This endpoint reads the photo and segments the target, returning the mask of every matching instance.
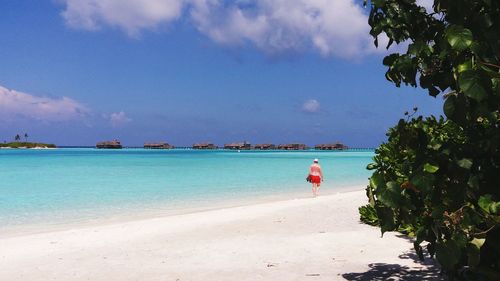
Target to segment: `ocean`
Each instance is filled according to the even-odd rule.
[[[364,168],[371,162],[373,151],[228,151],[223,150],[205,151],[176,149],[170,150],[125,149],[119,150],[99,150],[91,148],[62,148],[50,150],[0,150],[0,230],[14,226],[58,224],[92,221],[114,217],[134,215],[144,213],[158,214],[188,210],[213,208],[226,204],[235,204],[274,198],[285,199],[311,196],[310,184],[305,181],[309,166],[314,158],[319,158],[325,178],[320,194],[333,193],[348,189],[362,189],[371,173]]]

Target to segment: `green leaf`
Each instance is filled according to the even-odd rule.
[[[447,241],[443,243],[443,242],[437,244],[436,247],[436,257],[439,262],[444,269],[449,270],[453,269],[454,266],[458,263],[460,256],[460,249],[455,241],[451,240],[447,240]]]
[[[401,201],[401,188],[399,184],[393,181],[390,182],[388,182],[386,188],[381,190],[382,191],[377,194],[378,199],[386,206],[393,208],[398,208]]]
[[[376,209],[377,217],[378,217],[382,235],[386,232],[388,231],[392,231],[396,229],[396,224],[394,220],[394,215],[393,211],[389,208],[385,207],[377,206],[374,208]]]
[[[385,185],[385,181],[383,177],[380,173],[376,172],[375,172],[370,179],[370,184],[373,189],[376,190],[380,187],[386,186]]]
[[[491,213],[495,215],[499,215],[500,213],[500,202],[495,202],[491,204],[489,208],[490,212]]]
[[[379,166],[375,163],[371,163],[367,165],[366,169],[369,170],[373,170],[377,168]]]
[[[458,72],[460,73],[465,71],[473,69],[472,68],[472,64],[470,60],[468,61],[467,61],[459,65],[458,66]]]
[[[446,210],[445,206],[441,205],[438,205],[434,207],[431,213],[431,217],[435,219],[441,219],[443,216],[445,210]]]
[[[477,189],[479,188],[479,184],[480,184],[478,176],[470,176],[467,183],[469,187],[474,188],[472,189]]]
[[[444,103],[443,110],[445,114],[448,118],[452,118],[452,117],[455,112],[455,103],[456,97],[454,96],[449,96]]]
[[[492,205],[494,203],[490,194],[486,194],[488,195],[484,195],[479,198],[478,203],[479,205],[485,212],[490,213],[490,205]]]
[[[399,54],[392,54],[390,55],[389,55],[385,57],[384,56],[383,63],[384,65],[389,66],[393,65],[397,60],[399,58]]]
[[[480,249],[484,243],[486,239],[482,239],[474,238],[470,243],[476,247],[478,248],[476,249]]]
[[[408,53],[414,55],[418,55],[423,52],[424,54],[428,54],[432,52],[432,46],[429,45],[422,41],[415,41],[414,43],[409,45],[408,48]]]
[[[417,173],[411,178],[410,182],[415,186],[422,192],[427,193],[432,190],[432,185],[434,180],[434,176],[432,175],[424,175],[421,173]]]
[[[424,164],[423,170],[429,173],[434,173],[438,171],[439,169],[439,167],[431,164],[429,163],[425,163],[427,164]]]
[[[471,46],[473,41],[473,37],[472,32],[468,29],[461,26],[455,25],[451,25],[446,31],[445,36],[448,42],[451,46],[454,49],[458,51],[462,51],[466,49]]]
[[[457,163],[459,166],[465,169],[470,169],[473,163],[471,159],[465,158],[460,160]]]
[[[500,79],[494,78],[496,79],[492,79],[493,88],[494,92],[495,95],[500,96]]]
[[[460,88],[465,95],[475,100],[480,101],[484,99],[487,95],[487,94],[484,88],[481,84],[480,78],[476,71],[472,70],[468,70],[461,73],[458,80]]]

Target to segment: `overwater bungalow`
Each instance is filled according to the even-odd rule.
[[[273,150],[277,147],[273,144],[256,144],[254,147],[254,149],[259,150]]]
[[[170,149],[174,147],[165,142],[160,142],[158,143],[145,143],[144,146],[145,149]]]
[[[117,140],[114,140],[110,141],[105,141],[99,142],[96,144],[96,148],[99,149],[121,149],[122,147],[121,142]]]
[[[315,146],[315,149],[318,150],[344,150],[349,148],[343,144],[339,142],[335,142],[337,143],[323,144],[319,144]]]
[[[196,143],[194,144],[193,144],[192,148],[195,149],[217,149],[218,147],[212,143]]]
[[[250,150],[251,148],[251,144],[245,141],[245,142],[236,143],[232,143],[226,144],[224,146],[225,149],[238,150]]]
[[[289,144],[282,144],[278,145],[278,149],[281,150],[306,150],[307,148],[308,147],[304,144],[298,143],[293,143]]]

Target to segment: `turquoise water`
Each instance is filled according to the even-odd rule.
[[[370,173],[365,168],[373,155],[372,151],[358,152],[353,151],[333,152],[306,151],[302,152],[255,151],[214,151],[129,149],[117,150],[73,149],[56,149],[54,150],[0,150],[0,227],[38,223],[57,223],[99,218],[107,215],[158,209],[173,209],[182,207],[193,207],[209,202],[247,198],[256,198],[279,194],[303,193],[308,196],[311,188],[305,181],[308,168],[313,158],[319,158],[325,174],[324,191],[335,191],[347,186],[365,186]]]

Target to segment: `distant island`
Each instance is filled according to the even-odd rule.
[[[4,141],[4,143],[0,143],[0,149],[41,149],[52,148],[56,148],[56,144],[50,144],[34,142],[28,142],[28,137],[29,137],[28,133],[24,133],[24,135],[16,134],[16,135],[13,142],[8,142]],[[22,137],[24,137],[24,141],[21,141]]]
[[[0,144],[0,148],[22,149],[35,149],[52,148],[56,148],[56,144],[51,144],[32,142],[25,142],[15,141],[17,142],[1,143]]]

